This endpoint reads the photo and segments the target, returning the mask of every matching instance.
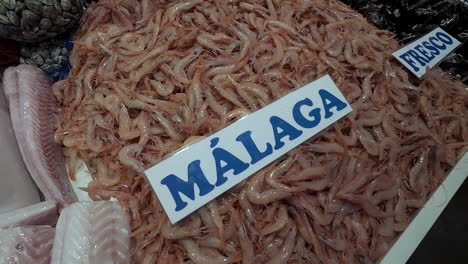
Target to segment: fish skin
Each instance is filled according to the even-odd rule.
[[[0,264],[50,264],[51,252],[53,245],[55,229],[49,226],[32,226],[30,227],[18,227],[7,229],[0,229]]]
[[[6,213],[18,209],[40,202],[39,191],[31,178],[22,158],[20,151],[17,144],[6,100],[1,92],[0,95],[0,148],[2,151],[0,155],[0,166],[1,170],[0,175],[0,182],[2,183],[0,186],[0,214]]]
[[[99,201],[95,202],[82,202],[73,204],[62,211],[56,227],[56,232],[52,254],[51,264],[85,264],[89,263],[110,264],[127,264],[131,262],[130,253],[130,235],[131,231],[130,222],[130,217],[117,202],[109,201]]]
[[[56,201],[61,209],[78,200],[72,189],[68,179],[65,162],[61,147],[54,142],[55,127],[57,120],[58,107],[54,96],[50,87],[51,84],[47,76],[37,67],[30,65],[22,65],[15,67],[11,67],[5,70],[3,80],[3,88],[9,104],[11,117],[16,138],[23,159],[29,172],[39,188],[47,199]]]
[[[21,226],[44,225],[55,225],[58,219],[58,215],[57,206],[55,202],[51,201],[45,201],[40,203],[6,213],[0,215],[0,228],[11,228]]]

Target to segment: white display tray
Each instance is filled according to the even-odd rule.
[[[441,185],[435,190],[430,198],[426,203],[423,208],[421,208],[403,233],[401,233],[399,237],[387,253],[379,263],[382,264],[406,263],[438,218],[468,176],[468,151],[451,171]]]

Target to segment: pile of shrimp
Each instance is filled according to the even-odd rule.
[[[55,138],[63,145],[71,178],[84,161],[94,178],[86,189],[93,200],[117,199],[132,217],[133,259],[137,263],[374,263],[386,253],[398,234],[404,230],[413,216],[468,148],[468,96],[462,83],[440,70],[432,70],[421,80],[414,78],[390,54],[400,47],[391,32],[379,30],[346,5],[334,0],[291,0],[203,1],[104,0],[92,4],[86,12],[70,58],[72,70],[66,79],[55,84],[52,89],[61,106],[60,119]],[[171,224],[144,176],[144,171],[179,149],[219,130],[290,92],[315,80],[328,73],[355,110],[315,138],[304,143],[175,225]]]

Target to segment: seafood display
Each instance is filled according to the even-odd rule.
[[[0,92],[0,148],[2,152],[0,160],[0,167],[3,172],[0,177],[2,183],[0,186],[0,214],[34,204],[39,202],[39,192],[31,179],[23,161],[15,139],[15,135],[13,130],[7,103],[3,95]],[[2,220],[0,217],[0,223]]]
[[[32,227],[17,227],[9,229],[0,229],[0,264],[24,263],[45,264],[50,264],[51,252],[53,244],[55,229],[49,226],[34,226]]]
[[[130,263],[130,218],[117,202],[107,201],[101,201],[97,202],[83,202],[73,204],[63,210],[57,223],[56,232],[52,254],[51,264],[77,264],[86,263],[119,264],[126,264]]]
[[[412,217],[468,148],[468,96],[465,85],[451,75],[434,68],[420,81],[409,74],[390,54],[400,47],[393,33],[378,29],[349,7],[339,1],[305,0],[191,1],[104,0],[90,5],[85,13],[70,56],[71,71],[67,78],[54,84],[52,88],[60,107],[56,139],[64,148],[69,176],[74,179],[79,160],[83,160],[94,178],[85,189],[93,200],[117,199],[131,219],[132,256],[135,263],[183,263],[190,260],[194,263],[374,263],[385,254],[398,234],[408,225]],[[315,138],[309,140],[175,225],[169,222],[160,203],[145,178],[144,171],[180,148],[223,128],[240,118],[261,108],[293,90],[309,83],[328,73],[346,97],[354,111]],[[71,210],[90,210],[85,208],[64,209],[56,233],[63,234],[62,226],[87,220]]]
[[[24,162],[28,170],[38,187],[47,199],[56,201],[62,207],[76,201],[76,195],[71,189],[70,183],[66,177],[67,174],[63,154],[59,145],[54,142],[54,130],[56,126],[58,109],[56,101],[50,87],[50,82],[48,78],[39,68],[29,65],[22,65],[17,67],[11,67],[5,70],[3,78],[3,88],[9,105],[9,109],[17,143]]]

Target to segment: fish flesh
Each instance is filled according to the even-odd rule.
[[[45,201],[40,203],[6,213],[0,215],[0,228],[10,228],[22,226],[45,225],[55,225],[58,219],[58,215],[57,206],[55,202],[51,201]]]
[[[0,148],[3,152],[0,156],[0,167],[3,171],[0,175],[0,180],[2,184],[0,186],[0,214],[28,206],[40,202],[40,198],[38,190],[31,178],[24,163],[16,141],[10,116],[7,103],[3,95],[0,92]]]
[[[0,264],[45,264],[50,264],[51,252],[53,245],[55,229],[49,226],[33,226],[31,227],[17,227],[9,229],[0,229]]]
[[[52,254],[51,264],[66,264],[89,263],[112,264],[126,264],[130,263],[130,218],[118,202],[108,201],[99,201],[95,202],[82,202],[76,203],[62,210],[56,228],[56,232]]]
[[[77,199],[69,183],[64,158],[61,148],[54,142],[54,132],[57,121],[58,108],[54,97],[50,88],[51,84],[48,78],[39,68],[29,65],[21,65],[16,67],[11,67],[4,71],[3,87],[9,105],[12,122],[19,148],[24,161],[29,172],[39,188],[47,199],[56,201],[61,208],[66,206],[76,201]]]

